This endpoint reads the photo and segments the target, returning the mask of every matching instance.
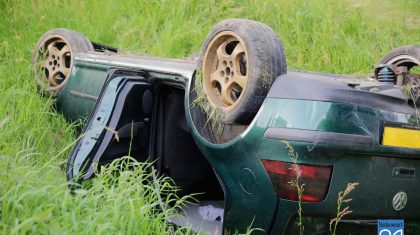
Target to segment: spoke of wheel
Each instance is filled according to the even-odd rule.
[[[233,62],[240,53],[245,53],[245,49],[243,45],[241,45],[243,44],[239,42],[236,46],[234,50],[233,50],[231,55],[231,59]]]
[[[70,47],[69,49],[68,45],[65,45],[60,51],[60,56],[64,57],[66,54],[66,53],[70,53]]]
[[[226,46],[229,42],[230,41],[226,41],[222,43],[218,48],[216,52],[219,60],[219,63],[221,63],[221,61],[225,61],[225,60],[229,59],[230,56],[227,54],[226,53]]]
[[[244,89],[247,81],[247,77],[237,73],[235,73],[233,77],[230,80],[233,82],[237,83],[240,87]]]
[[[59,71],[58,70],[53,72],[50,70],[49,71],[48,81],[54,86],[57,86],[58,85],[55,78]]]
[[[60,71],[66,78],[69,73],[69,68],[68,68],[63,65],[58,71]]]
[[[221,83],[221,92],[220,96],[222,100],[225,104],[232,105],[234,102],[230,96],[231,90],[229,85],[224,83]]]
[[[233,61],[233,65],[234,69],[233,69],[235,72],[233,76],[230,80],[233,82],[237,83],[240,87],[244,89],[246,85],[247,80],[247,76],[242,75],[240,69],[240,54],[245,53],[245,49],[242,43],[238,43],[233,51],[231,55],[231,60]]]
[[[47,60],[45,60],[44,64],[44,68],[49,70],[50,72],[51,68],[49,64],[49,61]]]
[[[58,54],[60,53],[57,47],[53,46],[56,44],[53,42],[49,44],[47,48],[49,52],[49,54],[53,53],[54,54]]]
[[[219,81],[217,82],[221,83],[223,82],[223,77],[220,77],[220,70],[215,70],[214,72],[210,74],[210,80],[211,82],[215,81]]]

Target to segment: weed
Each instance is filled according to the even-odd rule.
[[[335,218],[330,220],[329,229],[332,235],[336,235],[336,232],[338,224],[344,216],[345,216],[352,213],[351,209],[350,211],[350,206],[347,206],[343,209],[342,210],[343,203],[348,203],[352,201],[352,199],[347,197],[356,187],[359,184],[356,182],[354,183],[348,183],[346,188],[344,191],[340,191],[338,195],[337,206],[337,211],[336,216]]]
[[[203,83],[203,76],[201,67],[198,67],[196,70],[195,76],[194,85],[193,91],[196,93],[196,97],[192,103],[193,106],[199,107],[203,109],[205,111],[208,105],[207,100],[207,96],[204,90]]]
[[[254,220],[254,218],[248,227],[247,226],[247,231],[243,234],[246,235],[250,235],[254,232],[264,232],[264,230],[259,228],[253,228]],[[234,234],[238,234],[240,233],[236,233]],[[227,232],[226,234],[228,234]]]
[[[286,146],[288,150],[289,156],[292,160],[294,164],[292,169],[291,170],[295,171],[296,175],[295,179],[288,183],[292,185],[292,186],[296,188],[298,199],[298,224],[300,235],[304,235],[304,227],[302,219],[302,197],[304,190],[304,184],[300,182],[301,172],[301,170],[298,164],[298,158],[299,158],[298,154],[290,144],[290,143],[286,141],[282,141]]]
[[[304,190],[305,183],[301,183],[300,176],[301,178],[301,170],[298,164],[298,158],[299,158],[298,154],[290,144],[288,141],[282,141],[286,146],[289,156],[294,164],[292,169],[296,174],[296,176],[289,184],[296,188],[298,199],[298,222],[299,234],[302,235],[304,234],[304,229],[302,213],[302,197]],[[336,235],[336,230],[338,224],[345,215],[352,213],[349,206],[342,209],[343,203],[348,203],[353,200],[346,197],[354,190],[358,183],[349,183],[344,191],[340,191],[338,195],[337,206],[337,213],[335,218],[330,221],[329,227],[332,235]]]
[[[206,123],[205,121],[205,126],[209,125],[212,130],[219,135],[223,135],[224,128],[224,124],[222,122],[225,116],[224,111],[219,107],[215,107],[209,104],[206,92],[205,92],[203,84],[203,76],[201,67],[196,69],[194,88],[192,89],[196,94],[196,98],[193,100],[192,105],[201,109],[205,114],[207,118]]]
[[[40,91],[44,92],[47,89],[49,84],[46,77],[45,76],[45,70],[44,65],[45,61],[47,58],[47,53],[41,49],[32,53],[34,53],[34,62],[32,65],[32,74],[37,80],[38,84],[42,90]]]
[[[269,89],[271,85],[273,80],[271,75],[267,66],[265,66],[263,70],[262,85],[264,88],[268,90]]]
[[[420,119],[420,115],[419,111],[417,107],[417,101],[419,98],[420,91],[417,91],[419,90],[413,88],[413,87],[409,85],[405,85],[401,88],[404,93],[411,98],[415,110],[415,114],[416,118],[415,117],[418,126],[420,126],[419,119]]]

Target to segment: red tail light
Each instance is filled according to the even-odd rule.
[[[291,200],[298,201],[298,195],[296,186],[291,185],[291,183],[295,179],[300,171],[299,185],[305,184],[303,185],[304,190],[301,198],[302,202],[319,202],[324,199],[328,190],[332,169],[332,167],[319,166],[299,164],[294,164],[270,160],[261,160],[269,176],[278,197],[281,198]]]

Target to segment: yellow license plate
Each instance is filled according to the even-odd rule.
[[[420,148],[420,129],[419,129],[412,127],[403,127],[385,126],[384,128],[382,141],[382,145],[399,147],[412,148]]]

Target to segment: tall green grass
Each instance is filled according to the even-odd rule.
[[[64,167],[69,151],[57,155],[75,139],[74,124],[66,123],[61,115],[54,113],[50,107],[54,101],[37,95],[34,80],[30,73],[30,54],[37,40],[46,30],[56,27],[66,27],[81,32],[92,40],[139,53],[157,56],[181,58],[200,50],[203,39],[214,24],[226,18],[247,18],[261,21],[271,26],[280,35],[286,50],[289,68],[338,73],[368,74],[380,57],[395,47],[408,44],[419,44],[420,28],[420,5],[417,0],[386,1],[374,0],[352,0],[338,1],[328,0],[294,1],[289,0],[245,1],[177,1],[167,0],[121,1],[105,0],[101,1],[3,0],[0,4],[0,205],[0,231],[5,234],[40,233],[80,234],[103,233],[110,234],[151,233],[166,233],[172,231],[162,221],[161,214],[151,209],[155,198],[140,193],[141,184],[134,183],[123,187],[108,188],[100,178],[92,192],[83,192],[78,196],[72,197],[68,191],[65,178]],[[126,173],[135,175],[131,179],[136,180],[136,173]]]
[[[73,196],[68,192],[66,183],[60,180],[52,181],[52,177],[63,178],[62,170],[49,163],[36,165],[31,162],[32,154],[27,152],[23,152],[13,157],[2,156],[0,160],[0,167],[6,171],[1,173],[1,207],[0,230],[5,234],[157,234],[190,233],[188,228],[174,228],[166,221],[177,215],[178,211],[187,198],[180,199],[176,196],[172,181],[168,178],[160,177],[153,181],[156,176],[156,172],[145,171],[151,165],[137,162],[127,157],[114,162],[101,171],[88,187],[77,189]],[[53,182],[44,182],[48,180]]]

